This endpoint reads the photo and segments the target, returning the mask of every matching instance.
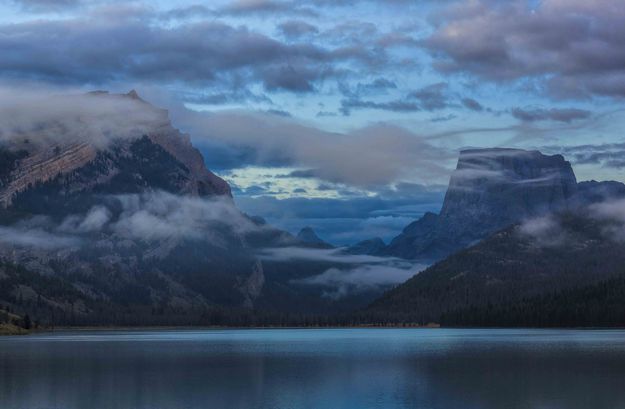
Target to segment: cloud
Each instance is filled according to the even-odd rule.
[[[625,241],[625,199],[618,199],[616,200],[610,200],[594,204],[589,207],[590,216],[603,223],[601,224],[604,234],[609,238],[621,242]]]
[[[625,168],[625,143],[607,143],[603,144],[588,144],[572,146],[552,146],[544,147],[544,150],[560,152],[575,164],[594,165],[599,165],[606,168],[621,169]]]
[[[360,99],[360,95],[365,94],[363,91],[347,93],[350,97],[341,101],[341,112],[345,115],[349,115],[352,109],[372,109],[406,113],[407,112],[430,111],[440,110],[452,106],[448,92],[448,85],[445,83],[435,83],[413,91],[401,98],[388,101],[381,101],[364,100]],[[377,85],[387,85],[383,89],[393,88],[388,84],[383,83]]]
[[[547,120],[559,122],[569,123],[577,120],[589,118],[592,114],[590,111],[573,108],[567,108],[563,109],[557,108],[545,109],[541,108],[531,109],[515,108],[511,110],[512,116],[522,121],[527,122],[543,121]]]
[[[518,231],[521,235],[532,239],[533,244],[543,247],[564,246],[587,246],[588,240],[612,240],[620,242],[625,241],[625,199],[608,199],[576,210],[578,216],[583,218],[584,222],[588,223],[579,233],[580,225],[576,220],[574,226],[566,222],[566,217],[558,214],[551,214],[536,218],[526,220],[518,227]],[[597,228],[597,236],[594,236],[594,228]]]
[[[415,164],[419,164],[419,174],[424,180],[446,176],[449,171],[444,167],[446,160],[455,158],[455,153],[431,145],[423,138],[402,128],[386,124],[377,124],[345,133],[332,133],[302,124],[293,119],[259,113],[248,113],[237,111],[225,111],[213,113],[198,113],[185,110],[172,113],[176,124],[194,136],[201,146],[203,140],[224,144],[233,148],[249,151],[253,156],[247,158],[257,165],[283,165],[296,164],[300,167],[312,169],[316,178],[358,186],[378,186],[414,178]],[[346,157],[358,157],[360,160],[345,160]]]
[[[161,13],[160,18],[161,19],[166,21],[171,20],[183,20],[198,17],[207,17],[215,15],[215,11],[205,6],[198,4],[185,7],[174,8]]]
[[[378,190],[374,196],[364,194],[334,198],[313,198],[295,197],[280,199],[268,196],[254,197],[235,196],[237,206],[247,213],[260,215],[267,219],[270,224],[294,233],[306,225],[314,226],[315,231],[330,242],[341,245],[353,244],[364,239],[380,237],[388,241],[401,232],[404,227],[428,211],[436,212],[440,209],[447,186],[426,187],[412,184],[399,184],[393,188],[387,187]],[[332,184],[328,189],[337,189]]]
[[[340,109],[343,115],[350,115],[351,111],[355,109],[370,109],[404,113],[411,112],[417,112],[422,110],[421,106],[418,102],[405,99],[399,99],[383,102],[377,102],[369,100],[351,99],[345,99],[341,101],[341,107]]]
[[[95,206],[84,216],[73,215],[66,217],[57,230],[65,232],[84,233],[101,231],[107,223],[111,220],[112,216],[111,212],[105,206]]]
[[[319,29],[315,26],[305,21],[299,20],[289,20],[279,24],[278,28],[280,31],[286,38],[293,39],[299,38],[303,36],[315,34],[319,33]]]
[[[339,266],[331,267],[319,275],[291,281],[295,284],[323,287],[323,296],[334,299],[338,299],[352,294],[370,290],[377,290],[404,282],[415,274],[427,267],[426,265],[416,264],[399,259],[364,255],[352,255],[343,253],[341,249],[315,249],[292,247],[263,249],[259,255],[261,259],[274,262],[285,262],[302,261],[331,263]]]
[[[169,240],[207,240],[214,245],[224,245],[225,229],[240,238],[245,234],[265,228],[256,224],[237,209],[230,200],[218,197],[212,199],[187,196],[179,196],[164,192],[149,192],[141,194],[134,194],[102,197],[104,204],[95,206],[86,213],[70,215],[58,224],[46,217],[35,217],[11,226],[0,226],[0,242],[6,245],[35,247],[50,250],[74,247],[85,243],[102,233],[132,240],[152,241]]]
[[[442,82],[427,86],[411,92],[408,96],[410,99],[414,99],[418,101],[422,109],[429,111],[437,110],[445,108],[449,105],[448,98],[446,94],[448,88],[448,84]]]
[[[116,221],[110,224],[110,228],[121,236],[144,240],[179,239],[200,239],[210,237],[216,238],[215,233],[218,227],[226,226],[237,234],[242,234],[256,230],[257,226],[237,209],[230,200],[218,197],[209,199],[196,197],[179,196],[163,192],[135,195],[125,195],[117,196],[116,200],[121,204],[122,211]]]
[[[341,93],[349,99],[353,99],[356,100],[364,96],[376,95],[381,94],[386,94],[388,90],[397,89],[397,84],[392,80],[382,77],[377,77],[371,81],[365,82],[359,82],[353,86],[347,83],[339,83],[339,89]]]
[[[299,260],[310,261],[319,261],[332,263],[349,264],[380,263],[387,262],[388,258],[364,255],[351,255],[342,253],[341,249],[316,249],[296,247],[284,247],[282,248],[274,248],[264,249],[258,253],[261,259],[271,261],[283,262]]]
[[[422,43],[429,49],[435,60],[434,65],[441,72],[468,73],[484,79],[496,81],[512,81],[522,79],[534,80],[554,97],[586,97],[596,95],[619,97],[625,96],[625,73],[623,69],[625,32],[622,22],[625,17],[625,11],[620,0],[599,0],[591,2],[579,0],[546,0],[539,2],[529,2],[522,0],[502,2],[491,0],[474,0],[466,2],[451,2],[432,20],[436,26],[434,32]]]
[[[98,93],[67,95],[56,95],[50,90],[36,89],[38,90],[0,87],[0,142],[14,141],[45,146],[74,142],[88,142],[98,147],[105,147],[112,139],[138,138],[160,124],[166,119],[165,112],[154,108],[137,99],[126,96]]]
[[[243,0],[230,3],[222,8],[212,9],[199,5],[163,10],[140,3],[114,3],[87,8],[77,15],[64,18],[35,19],[0,25],[0,53],[5,57],[0,60],[1,77],[10,80],[38,81],[55,84],[99,86],[124,83],[156,84],[186,89],[211,88],[211,94],[243,95],[242,89],[251,90],[261,86],[269,92],[310,92],[329,79],[335,80],[357,75],[363,68],[384,62],[390,66],[399,63],[385,48],[364,41],[354,45],[348,35],[334,37],[334,41],[290,41],[316,30],[315,26],[303,20],[284,21],[280,27],[282,33],[289,36],[289,41],[271,35],[258,26],[226,23],[228,17],[267,13],[311,15],[311,8],[292,2],[264,0]],[[48,38],[55,38],[53,47]]]
[[[24,9],[31,12],[42,12],[57,11],[69,8],[73,8],[77,6],[84,2],[81,0],[12,0],[12,2],[18,5]]]
[[[235,0],[216,11],[217,14],[234,15],[268,14],[298,14],[311,16],[315,16],[316,12],[311,8],[302,6],[302,3],[289,1],[265,0]]]
[[[79,247],[82,241],[75,237],[51,233],[43,229],[23,226],[14,226],[8,227],[4,226],[0,226],[0,242],[3,246],[12,247],[26,247],[47,250],[54,250]]]
[[[415,264],[404,262],[399,262],[389,261],[385,264],[371,265],[366,264],[348,268],[342,268],[334,267],[330,268],[318,275],[298,280],[294,280],[293,283],[314,286],[324,287],[323,296],[332,299],[339,299],[349,295],[366,291],[374,290],[378,291],[382,288],[387,288],[404,282],[427,267],[427,265]]]
[[[243,26],[234,27],[219,21],[186,22],[169,27],[152,23],[153,15],[137,7],[130,13],[118,5],[100,9],[80,18],[59,20],[37,20],[19,23],[0,25],[0,52],[5,56],[0,61],[0,68],[5,78],[18,78],[26,80],[39,80],[60,84],[103,84],[124,81],[128,82],[149,81],[163,84],[184,84],[193,88],[210,85],[232,90],[243,81],[249,86],[260,83],[270,90],[278,89],[297,92],[312,89],[313,83],[335,73],[328,65],[355,60],[365,64],[369,57],[358,50],[330,49],[307,43],[287,44]],[[55,38],[54,47],[50,47],[49,38]],[[280,81],[279,75],[290,77]],[[303,78],[295,82],[295,75]]]
[[[467,108],[473,111],[475,111],[480,112],[484,110],[484,107],[477,101],[471,98],[463,98],[461,102]]]
[[[553,215],[547,215],[531,219],[525,221],[519,226],[518,231],[521,235],[532,239],[533,243],[541,247],[550,247],[564,245],[567,236],[558,219]]]

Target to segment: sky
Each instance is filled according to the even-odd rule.
[[[292,232],[311,225],[321,237],[337,245],[377,236],[387,241],[426,211],[438,211],[459,151],[471,147],[515,147],[563,154],[572,164],[579,180],[625,180],[625,142],[623,138],[625,83],[625,10],[621,0],[465,0],[414,1],[404,0],[281,0],[196,1],[0,0],[0,86],[19,90],[88,91],[101,89],[121,93],[135,88],[144,99],[169,110],[173,125],[188,133],[205,157],[207,167],[230,182],[238,207]]]

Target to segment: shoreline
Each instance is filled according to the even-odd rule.
[[[121,332],[126,331],[188,331],[227,330],[295,330],[352,329],[422,329],[426,330],[439,329],[448,329],[489,330],[577,330],[598,331],[625,330],[625,327],[443,327],[439,325],[429,325],[425,326],[411,325],[386,325],[338,326],[244,326],[237,327],[235,326],[93,326],[42,328],[37,328],[28,330],[12,325],[0,325],[0,336],[23,336],[59,332],[68,332],[72,331],[81,332],[93,331],[94,332],[103,331]]]
[[[6,323],[2,323],[1,325],[0,323],[0,336],[21,336],[30,335],[32,332],[21,327],[11,324]]]

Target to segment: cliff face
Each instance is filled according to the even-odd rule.
[[[39,183],[46,182],[61,174],[66,174],[85,165],[96,158],[96,149],[88,144],[84,143],[72,144],[63,148],[55,147],[47,149],[42,152],[32,155],[18,161],[14,170],[7,175],[7,184],[0,189],[0,206],[5,207],[10,206],[15,195]]]
[[[134,104],[138,110],[149,114],[137,119],[136,128],[145,131],[132,138],[110,135],[105,144],[86,135],[82,138],[60,138],[53,144],[38,143],[36,135],[17,138],[16,146],[3,146],[4,150],[20,150],[26,153],[15,160],[10,169],[5,170],[0,185],[0,206],[5,208],[11,206],[16,195],[56,179],[67,190],[84,190],[85,184],[71,188],[77,182],[73,174],[88,166],[92,167],[88,186],[92,188],[109,181],[112,176],[120,171],[118,162],[129,156],[129,145],[145,136],[154,144],[166,152],[185,169],[185,175],[177,181],[178,193],[198,196],[231,195],[230,189],[227,183],[206,168],[201,153],[191,145],[189,135],[183,135],[171,125],[166,111],[157,108],[140,99],[135,91],[126,94],[118,95],[99,92],[90,94],[89,97],[103,103],[113,104],[117,101]],[[95,160],[100,160],[96,171],[92,166]],[[145,165],[137,163],[137,169]],[[44,123],[40,128],[47,128]],[[83,119],[88,122],[89,118]]]
[[[394,239],[386,250],[387,254],[408,258],[439,259],[480,239],[497,230],[524,219],[569,207],[577,193],[577,182],[570,164],[560,155],[547,156],[537,151],[528,151],[516,149],[475,149],[461,152],[456,169],[452,174],[440,215],[427,214],[421,219],[413,223]]]

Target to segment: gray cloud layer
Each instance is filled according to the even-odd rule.
[[[115,236],[119,239],[141,240],[146,242],[171,239],[178,240],[186,239],[190,240],[209,239],[213,245],[222,245],[223,239],[219,232],[225,227],[237,236],[263,228],[258,226],[240,212],[229,199],[219,198],[208,199],[196,197],[179,196],[164,192],[151,192],[149,193],[115,196],[106,198],[109,204],[96,206],[91,209],[85,214],[72,215],[57,223],[46,217],[39,216],[12,226],[0,226],[0,241],[7,245],[19,247],[34,247],[48,250],[81,246],[96,234],[104,232]]]
[[[111,139],[140,137],[163,120],[162,113],[135,99],[120,96],[104,97],[98,94],[54,95],[52,91],[39,88],[35,91],[27,88],[23,89],[0,87],[0,142],[19,139],[27,139],[33,144],[54,144],[66,142],[89,142],[100,147],[106,146]]]
[[[625,8],[620,0],[548,0],[532,3],[522,0],[503,1],[491,0],[476,0],[465,2],[454,2],[437,16],[437,30],[423,43],[429,48],[436,60],[435,65],[441,72],[467,72],[489,80],[502,81],[526,78],[534,79],[545,86],[551,95],[559,97],[579,97],[597,95],[625,97],[625,51],[622,45],[625,41]]]
[[[209,114],[184,111],[178,113],[177,122],[198,140],[217,141],[241,149],[252,149],[257,163],[272,163],[293,164],[314,169],[314,175],[322,179],[361,186],[385,185],[405,178],[413,179],[417,165],[422,179],[447,175],[446,160],[454,158],[454,153],[432,146],[422,137],[402,128],[385,124],[372,125],[346,134],[328,132],[309,126],[302,125],[296,121],[272,115],[255,114],[240,112],[224,112]],[[358,160],[346,160],[346,158],[358,158]]]

